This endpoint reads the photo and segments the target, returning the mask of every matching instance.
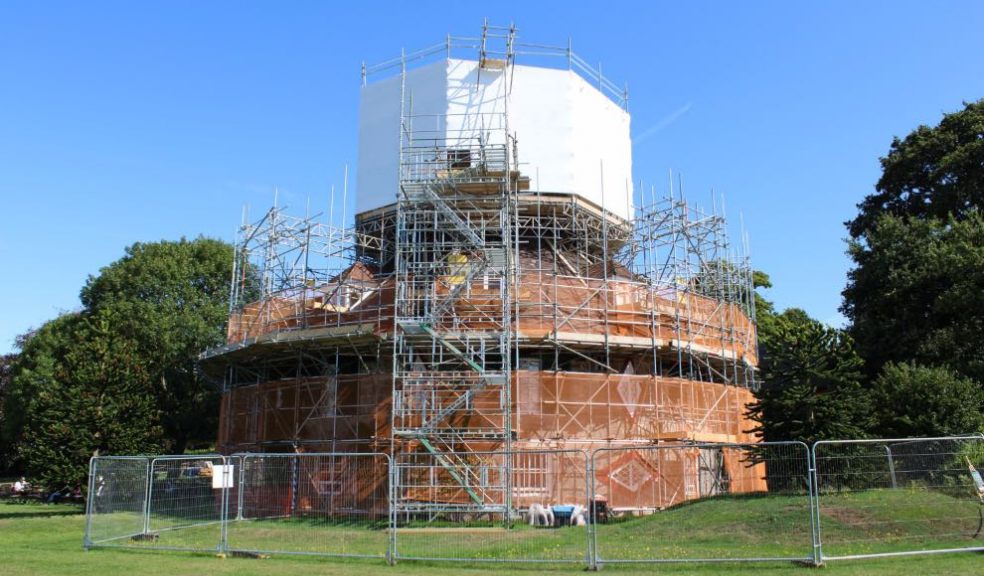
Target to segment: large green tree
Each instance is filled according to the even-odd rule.
[[[14,452],[12,440],[6,430],[10,421],[14,414],[7,405],[7,399],[10,395],[14,368],[18,357],[17,353],[0,355],[0,474],[13,475],[20,472]],[[16,346],[21,347],[23,343],[23,337],[18,337]]]
[[[847,224],[852,239],[863,239],[883,215],[920,219],[947,219],[950,215],[960,219],[965,215],[984,206],[984,99],[964,105],[964,110],[945,115],[940,123],[933,127],[921,125],[903,139],[895,138],[891,144],[888,154],[881,159],[882,175],[876,185],[876,191],[865,198],[859,206],[859,214]]]
[[[145,364],[136,352],[134,342],[114,332],[115,318],[105,313],[93,315],[70,314],[48,323],[28,339],[15,367],[12,379],[12,400],[9,406],[18,414],[12,430],[16,454],[35,480],[51,488],[80,486],[85,478],[88,457],[102,453],[125,454],[158,452],[163,446],[159,411],[145,371]]]
[[[5,416],[0,422],[0,438],[9,464],[18,469],[24,469],[24,461],[19,457],[18,448],[22,442],[25,425],[34,416],[32,412],[34,400],[53,382],[57,382],[61,367],[61,360],[68,351],[78,319],[78,314],[65,314],[46,323],[40,328],[18,337],[16,344],[21,350],[9,368],[9,378],[5,391],[2,410]]]
[[[53,320],[19,340],[20,353],[10,363],[8,380],[2,391],[0,443],[13,465],[58,487],[80,482],[89,456],[100,453],[182,452],[190,442],[212,443],[216,429],[218,392],[196,372],[196,359],[202,350],[222,342],[233,248],[219,241],[201,238],[191,241],[140,243],[127,248],[126,255],[89,279],[82,291],[83,309]]]
[[[132,340],[152,383],[166,436],[172,442],[168,449],[181,453],[189,443],[207,443],[213,440],[217,424],[218,392],[196,369],[197,358],[202,351],[223,341],[233,254],[231,246],[218,240],[199,238],[193,241],[138,243],[127,248],[124,257],[101,270],[98,276],[90,277],[81,292],[82,303],[90,313],[110,312],[117,321],[113,329]]]
[[[979,382],[984,382],[984,214],[971,210],[962,219],[930,220],[908,219],[895,216],[882,216],[866,234],[864,242],[854,241],[849,248],[856,267],[850,271],[842,309],[852,322],[851,331],[873,378],[887,362],[914,362],[929,366],[947,366]]]
[[[842,310],[851,322],[850,331],[867,366],[869,378],[875,377],[886,363],[915,361],[927,366],[945,366],[984,384],[984,215],[984,100],[966,104],[963,110],[945,115],[937,127],[921,126],[904,138],[893,140],[888,155],[881,159],[883,172],[874,192],[859,205],[859,214],[847,224],[851,236],[849,253],[854,262],[845,291]]]

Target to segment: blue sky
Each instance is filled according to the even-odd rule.
[[[741,214],[751,239],[753,264],[770,274],[776,287],[768,294],[780,307],[799,306],[824,322],[842,323],[837,311],[848,265],[842,224],[872,187],[891,139],[984,96],[984,52],[979,41],[984,2],[695,3],[451,2],[376,3],[134,2],[41,3],[0,1],[0,353],[11,350],[14,336],[78,305],[78,293],[86,278],[119,257],[130,243],[206,235],[231,240],[246,202],[257,210],[269,205],[275,185],[289,205],[326,204],[331,184],[341,186],[344,163],[355,164],[360,66],[441,41],[446,34],[476,35],[485,16],[495,23],[515,22],[524,40],[563,45],[571,36],[575,50],[589,62],[602,62],[606,76],[629,85],[633,120],[635,179],[664,186],[669,169],[683,174],[687,195],[708,205],[710,189],[725,195],[732,222]]]

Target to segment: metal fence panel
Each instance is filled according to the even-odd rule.
[[[577,517],[584,519],[589,493],[588,457],[585,452],[577,450],[524,450],[509,452],[416,453],[399,455],[394,462],[394,485],[395,560],[418,560],[485,562],[588,563],[589,534],[584,523],[578,523]],[[546,525],[554,509],[556,525]],[[572,515],[564,521],[558,517],[570,511]]]
[[[134,543],[146,547],[198,551],[222,551],[224,509],[228,500],[230,487],[234,485],[234,481],[223,482],[223,478],[235,477],[236,459],[222,456],[168,456],[155,458],[151,461],[145,530],[142,538],[135,539]]]
[[[812,552],[812,494],[809,465],[809,449],[804,443],[724,444],[674,444],[598,449],[592,455],[593,493],[598,509],[607,508],[607,517],[600,515],[594,525],[594,565],[613,563],[720,561],[810,560]]]
[[[84,540],[86,548],[93,547],[126,545],[132,538],[144,532],[150,457],[100,457],[91,459],[90,465],[86,523]]]
[[[241,454],[240,488],[235,499],[230,499],[228,522],[228,550],[267,553],[387,558],[389,546],[389,457],[383,454],[328,453],[324,454]]]
[[[984,495],[976,484],[971,469],[984,470],[984,438],[978,437],[825,441],[816,443],[813,448],[817,498],[818,554],[822,560],[959,551],[984,551]]]
[[[222,456],[160,456],[156,457],[96,457],[91,461],[89,514],[86,539],[87,545],[201,551],[218,551],[223,549],[224,526],[222,521],[234,482],[232,477],[236,459]]]

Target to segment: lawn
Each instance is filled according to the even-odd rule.
[[[277,576],[313,570],[341,575],[398,574],[536,574],[545,566],[458,564],[403,560],[395,568],[378,559],[335,559],[277,554],[267,559],[219,558],[213,554],[141,550],[96,549],[86,552],[82,550],[83,509],[68,505],[17,504],[4,502],[0,504],[0,573],[12,576],[43,574],[105,575],[125,572],[134,575],[264,574]],[[799,545],[791,549],[779,542],[810,537],[798,527],[802,506],[798,499],[755,498],[702,501],[647,518],[638,518],[599,527],[599,546],[604,558],[634,558],[637,554],[678,552],[678,557],[688,557],[695,542],[705,549],[738,552],[763,547],[780,555],[798,555]],[[469,528],[419,528],[400,531],[401,554],[426,556],[466,550],[505,556],[538,553],[557,559],[578,559],[583,555],[584,529],[534,530],[525,527],[515,530],[473,527]],[[298,522],[264,521],[232,524],[229,535],[230,546],[248,548],[258,542],[275,541],[278,547],[302,550],[320,549],[378,550],[388,533],[384,530],[347,525],[320,527]],[[828,565],[823,573],[841,575],[918,573],[922,576],[959,573],[979,574],[984,560],[979,554],[948,554],[931,556],[835,562]],[[929,527],[908,519],[902,523],[913,535],[897,526],[869,522],[893,504],[883,494],[864,501],[830,502],[833,512],[830,535],[834,542],[854,543],[862,526],[873,526],[873,537],[897,536],[907,543],[916,532],[926,533]],[[631,574],[804,575],[813,570],[787,562],[605,566],[604,571]],[[210,543],[216,529],[208,526],[177,536],[163,536],[147,545],[167,545],[167,538],[188,538],[196,544]],[[955,518],[961,535],[965,529],[967,510],[940,509]],[[554,573],[578,573],[582,566],[558,565],[547,568]],[[860,515],[845,514],[837,505],[860,511]],[[942,525],[943,534],[953,532],[952,526]]]

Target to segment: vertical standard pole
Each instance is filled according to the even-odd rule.
[[[514,309],[517,333],[519,328],[519,307],[518,290],[521,271],[519,259],[519,239],[516,224],[518,217],[518,203],[514,197],[512,173],[514,167],[519,170],[517,159],[511,156],[509,143],[510,133],[510,95],[512,90],[514,28],[510,27],[506,48],[506,64],[509,76],[503,91],[503,123],[505,152],[505,195],[500,213],[500,228],[504,246],[506,270],[500,282],[502,333],[500,337],[501,356],[503,360],[504,381],[500,401],[504,408],[505,451],[503,455],[504,481],[505,526],[511,529],[513,516],[513,473],[515,456],[512,452],[512,433],[513,427],[512,392],[514,365],[518,366],[519,349],[514,336],[511,316]]]
[[[219,479],[220,483],[220,511],[219,515],[220,525],[220,540],[218,544],[218,553],[223,554],[228,551],[228,513],[229,493],[232,476],[228,467],[228,462],[227,458],[223,456],[221,460],[221,468],[222,472]]]
[[[299,496],[300,477],[299,461],[296,453],[289,456],[291,464],[291,479],[290,477],[291,486],[290,517],[293,517],[297,509]]]
[[[888,444],[885,447],[887,455],[887,459],[888,467],[890,475],[891,487],[896,490],[897,486],[897,482],[892,453],[891,448]]]
[[[391,393],[392,401],[390,435],[390,456],[389,465],[391,472],[395,467],[392,457],[397,457],[397,436],[392,432],[397,427],[399,408],[397,388],[401,381],[401,356],[404,352],[402,335],[399,323],[401,304],[401,292],[405,290],[401,269],[403,265],[401,254],[406,237],[403,239],[405,219],[404,195],[400,189],[397,199],[397,212],[396,229],[394,235],[394,291],[393,314],[394,319],[393,338]],[[399,136],[398,141],[398,177],[402,183],[405,177],[404,139],[407,135],[405,128],[406,71],[405,52],[401,51],[400,119],[398,123]],[[395,533],[396,527],[395,508],[398,495],[396,491],[396,475],[391,473],[388,505],[391,518],[391,562],[395,562]]]
[[[144,521],[143,534],[150,534],[150,519],[152,495],[154,470],[156,459],[149,460],[147,471],[145,496]]]
[[[594,470],[595,466],[594,459],[598,451],[596,450],[590,453],[584,451],[587,480],[586,485],[587,486],[588,530],[588,566],[589,570],[598,570],[597,536],[597,525],[598,513],[595,498],[596,491]]]
[[[238,267],[239,255],[239,229],[235,236],[235,243],[233,247],[233,256],[232,275],[230,281],[228,314],[230,318],[235,310],[237,288]]]
[[[348,177],[348,166],[347,162],[344,166],[343,187],[342,209],[342,213],[341,230],[343,234],[346,228],[347,208],[347,199]]]
[[[83,547],[87,552],[92,546],[92,539],[91,530],[92,518],[94,510],[95,488],[95,479],[96,457],[92,457],[89,464],[88,485],[88,491],[86,497],[86,513],[83,543]]]
[[[245,462],[248,455],[241,455],[239,458],[240,462],[239,473],[239,480],[237,496],[237,509],[236,520],[239,521],[243,520],[243,510],[245,489],[244,491],[245,483]]]
[[[818,505],[818,501],[816,492],[814,488],[814,481],[815,473],[811,449],[804,442],[803,446],[805,453],[807,472],[807,478],[811,528],[811,543],[812,545],[811,558],[814,565],[819,565],[819,560],[817,552],[818,548],[817,524],[818,516],[815,512]]]
[[[303,256],[303,269],[301,275],[301,297],[300,301],[301,307],[301,324],[303,328],[308,328],[308,323],[307,312],[308,308],[307,301],[309,293],[309,286],[308,273],[310,265],[311,228],[312,228],[310,217],[306,215],[305,220],[305,238],[302,246]],[[314,281],[312,279],[312,286]]]
[[[605,188],[604,161],[600,157],[599,162],[600,185],[602,216],[602,252],[603,258],[602,263],[603,281],[604,303],[604,333],[605,363],[606,367],[611,368],[611,353],[609,339],[609,319],[610,315],[609,310],[609,302],[611,295],[608,269],[609,265],[608,238],[608,213],[606,205]],[[611,385],[608,374],[606,376],[606,387]]]
[[[811,447],[809,456],[810,478],[814,500],[811,513],[813,517],[812,521],[813,543],[813,555],[812,559],[815,566],[821,566],[823,561],[821,534],[820,496],[816,452],[819,442],[817,442]]]
[[[387,497],[388,500],[387,505],[389,517],[389,533],[388,548],[386,554],[388,565],[395,565],[397,557],[397,522],[396,511],[394,505],[395,500],[394,495],[397,486],[396,479],[397,470],[393,463],[392,456],[383,454],[386,459],[388,484]]]

